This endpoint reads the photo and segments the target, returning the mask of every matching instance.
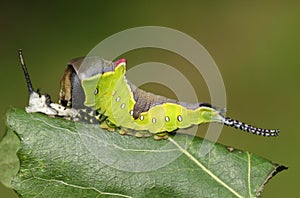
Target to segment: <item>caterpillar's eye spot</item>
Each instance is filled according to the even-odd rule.
[[[177,118],[178,121],[181,122],[183,121],[181,120],[183,120],[181,115],[178,115]]]
[[[125,103],[122,103],[121,106],[122,109],[126,108],[125,107]]]
[[[121,98],[119,95],[116,99],[116,102],[119,102]]]
[[[94,91],[94,95],[97,95],[98,93],[98,89],[97,87]]]
[[[170,119],[167,115],[165,118],[166,123],[167,122],[171,121],[170,120]]]
[[[156,118],[152,118],[152,123],[156,123]]]
[[[143,119],[144,121],[144,116],[142,114],[140,117],[141,122]]]
[[[129,114],[132,116],[133,116],[133,110],[130,110]]]

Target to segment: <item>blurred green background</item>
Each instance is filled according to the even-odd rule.
[[[23,48],[27,64],[34,86],[42,88],[42,92],[48,92],[55,101],[58,92],[60,79],[66,64],[69,59],[87,54],[100,41],[113,34],[132,27],[149,25],[170,27],[186,33],[200,42],[209,52],[216,62],[222,74],[226,86],[228,115],[247,121],[255,125],[268,128],[280,128],[282,132],[278,138],[265,138],[239,132],[231,128],[224,128],[218,141],[223,144],[252,152],[281,164],[289,166],[289,170],[279,174],[267,184],[263,193],[262,197],[295,197],[298,193],[298,178],[300,174],[300,160],[298,156],[300,135],[296,127],[298,117],[300,93],[299,85],[300,8],[299,1],[237,1],[143,1],[90,1],[79,3],[72,1],[55,2],[51,1],[9,1],[1,3],[0,14],[1,29],[0,34],[1,96],[0,111],[2,119],[0,129],[0,136],[3,136],[5,129],[5,112],[12,106],[24,108],[27,104],[28,96],[24,78],[18,60],[17,49]],[[131,63],[137,63],[141,60],[158,61],[170,64],[186,63],[173,54],[165,52],[157,56],[157,51],[149,49],[130,52],[126,56]],[[199,92],[197,92],[200,101],[209,101],[206,85],[201,82],[197,84],[198,79],[191,74],[191,81]],[[0,197],[16,197],[15,193],[1,185],[0,190]],[[203,136],[200,126],[199,136]]]

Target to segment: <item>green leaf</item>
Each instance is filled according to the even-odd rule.
[[[14,132],[10,129],[8,127],[6,135],[3,138],[0,143],[0,179],[3,185],[9,188],[12,188],[11,182],[13,178],[17,173],[19,169],[19,161],[17,156],[16,153],[19,147],[20,142],[18,138]]]
[[[157,141],[152,138],[136,138],[132,136],[124,136],[101,129],[99,126],[73,122],[58,118],[50,118],[41,114],[28,114],[23,110],[12,108],[7,116],[7,124],[8,128],[7,135],[1,142],[1,150],[8,145],[7,140],[17,144],[18,140],[8,140],[14,130],[20,140],[20,148],[18,152],[20,163],[20,169],[12,181],[12,186],[20,196],[25,197],[132,197],[252,197],[260,195],[265,183],[275,174],[287,167],[275,164],[265,159],[250,153],[234,149],[230,149],[222,145],[206,142],[205,145],[212,148],[207,154],[203,155],[199,152],[204,143],[203,139],[186,135],[178,134],[166,140]],[[1,165],[0,173],[2,182],[6,180],[2,175],[10,169]],[[7,152],[5,158],[12,158],[16,150],[14,146],[11,151]]]

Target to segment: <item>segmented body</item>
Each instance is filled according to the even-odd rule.
[[[144,91],[136,87],[126,79],[125,75],[126,69],[126,61],[122,59],[110,66],[113,68],[107,69],[102,73],[97,74],[83,80],[82,83],[83,90],[85,91],[85,104],[86,106],[95,108],[100,114],[104,115],[109,122],[114,125],[136,130],[147,130],[154,134],[158,133],[174,131],[179,128],[185,128],[203,123],[212,122],[217,122],[259,135],[270,136],[277,136],[279,131],[280,130],[258,128],[223,116],[221,112],[209,105],[200,103],[196,104],[191,104],[180,102],[150,93]]]
[[[137,88],[129,82],[127,80],[125,76],[126,68],[126,64],[125,60],[123,60],[118,62],[118,63],[113,70],[94,76],[89,79],[85,79],[82,84],[84,90],[89,90],[88,88],[93,84],[97,84],[97,86],[93,91],[93,93],[85,93],[86,97],[85,105],[92,107],[106,116],[109,122],[117,126],[121,126],[126,128],[138,130],[146,130],[152,133],[158,133],[167,131],[170,132],[180,128],[186,128],[193,125],[214,121],[222,122],[223,117],[219,113],[218,111],[208,106],[190,105],[183,105],[177,101],[173,100],[146,92]]]

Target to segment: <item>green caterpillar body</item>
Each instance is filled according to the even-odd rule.
[[[220,115],[215,109],[208,107],[199,107],[191,109],[164,97],[145,92],[135,87],[127,81],[125,76],[126,66],[126,61],[119,61],[114,70],[88,78],[82,81],[82,85],[86,96],[85,106],[92,107],[106,116],[110,123],[114,125],[137,130],[147,130],[152,133],[169,132],[173,131],[179,128],[186,128],[194,124],[199,124],[212,121],[213,119],[216,121],[221,121],[222,117]],[[95,89],[88,89],[94,84],[98,84]]]
[[[257,128],[247,124],[223,116],[219,110],[207,104],[200,103],[196,104],[190,104],[169,99],[165,97],[146,92],[138,88],[128,81],[125,76],[126,70],[126,60],[124,59],[115,62],[106,61],[98,57],[88,57],[75,59],[71,61],[62,78],[59,102],[64,106],[79,109],[87,107],[96,111],[98,120],[105,121],[117,127],[138,130],[145,130],[155,134],[174,131],[179,128],[186,128],[191,126],[209,122],[217,122],[259,135],[270,136],[277,136],[279,130]]]

